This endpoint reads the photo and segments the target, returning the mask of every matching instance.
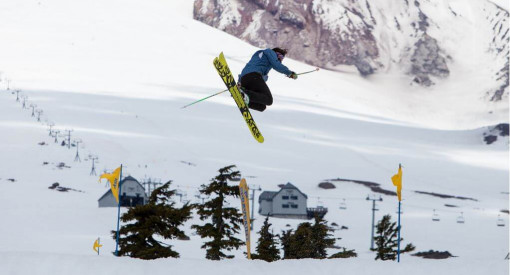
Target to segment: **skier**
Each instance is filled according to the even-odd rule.
[[[271,92],[265,82],[267,81],[269,72],[272,68],[292,79],[297,79],[297,74],[289,69],[281,63],[287,53],[287,49],[275,48],[256,51],[249,62],[246,65],[239,76],[238,84],[240,88],[241,93],[246,104],[251,109],[256,110],[261,112],[265,110],[267,106],[272,105],[273,101]]]

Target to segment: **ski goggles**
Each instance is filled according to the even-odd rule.
[[[285,56],[282,54],[278,52],[276,52],[277,57],[280,62],[282,62]]]

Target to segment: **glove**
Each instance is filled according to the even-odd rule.
[[[291,72],[291,73],[288,77],[293,79],[297,79],[298,77],[298,76],[295,72]]]

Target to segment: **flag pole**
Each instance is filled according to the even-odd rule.
[[[400,231],[401,227],[400,223],[401,207],[401,201],[399,201],[398,208],[398,240],[397,257],[397,262],[400,262]]]
[[[98,256],[100,253],[99,252],[100,248],[99,244],[100,246],[100,239],[98,236],[98,243],[97,252]]]
[[[118,256],[118,252],[119,236],[120,217],[120,213],[121,195],[121,188],[122,170],[122,163],[121,166],[119,179],[118,204],[118,215],[117,226],[116,245],[115,255]]]
[[[400,222],[401,214],[401,202],[399,198],[398,207],[398,239],[397,256],[397,262],[400,262],[400,236],[401,226]],[[401,168],[401,164],[399,164],[399,171]]]

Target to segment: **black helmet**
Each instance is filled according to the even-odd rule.
[[[289,51],[286,49],[284,49],[276,47],[276,48],[271,49],[276,53],[279,60],[281,62],[287,53]]]

